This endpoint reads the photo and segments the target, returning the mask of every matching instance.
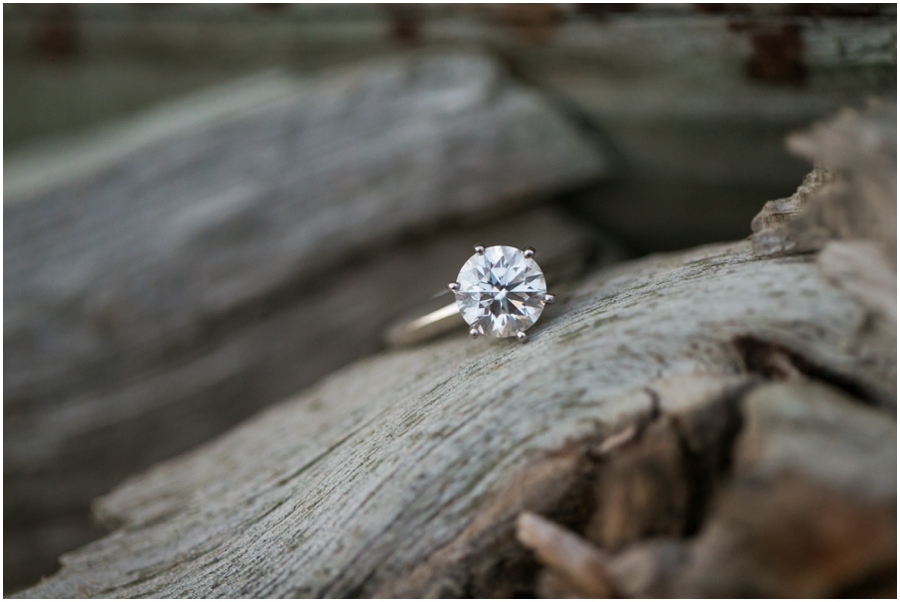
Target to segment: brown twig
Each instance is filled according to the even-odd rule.
[[[608,556],[602,551],[578,535],[550,521],[530,512],[524,512],[519,515],[517,523],[517,538],[524,545],[533,550],[541,561],[564,575],[588,597],[617,597],[618,590],[607,570]]]

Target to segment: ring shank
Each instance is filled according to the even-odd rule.
[[[389,327],[385,334],[385,341],[389,346],[396,347],[410,346],[429,340],[466,324],[463,319],[455,302],[436,310],[412,319],[405,319]]]

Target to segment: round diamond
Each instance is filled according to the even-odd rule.
[[[475,254],[468,260],[459,273],[457,280],[459,287],[455,294],[457,306],[466,322],[480,333],[497,337],[512,337],[533,325],[544,309],[544,296],[547,291],[544,275],[534,259],[526,258],[522,250],[509,246],[486,247],[483,254]]]

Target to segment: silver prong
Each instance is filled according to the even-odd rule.
[[[474,249],[478,255],[483,255],[485,251],[485,247],[482,245],[478,244],[474,246]]]
[[[479,332],[476,328],[472,328],[469,332],[469,333],[472,338],[476,338],[478,337],[480,333]]]
[[[460,284],[457,282],[452,282],[447,285],[447,286],[449,290],[453,292],[457,292],[460,288]]]
[[[521,331],[516,334],[516,337],[520,343],[524,343],[527,339],[527,334]]]
[[[555,300],[555,296],[551,294],[547,293],[543,295],[543,299],[545,304],[552,304]]]
[[[536,252],[534,248],[529,246],[524,249],[524,256],[527,258],[533,258]]]

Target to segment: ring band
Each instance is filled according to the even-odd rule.
[[[385,343],[391,347],[405,347],[428,341],[466,325],[455,302],[448,304],[442,303],[440,308],[412,318],[407,317],[396,322],[389,326],[385,333]],[[416,314],[422,314],[421,309]]]

